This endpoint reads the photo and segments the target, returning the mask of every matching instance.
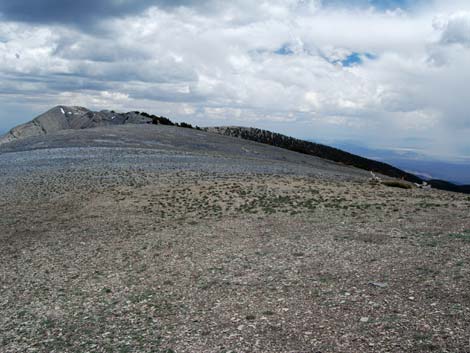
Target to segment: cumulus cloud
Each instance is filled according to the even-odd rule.
[[[18,1],[14,3],[0,0],[0,11],[5,18],[0,23],[0,103],[15,101],[39,111],[53,104],[80,104],[94,108],[139,109],[190,121],[200,125],[225,123],[251,125],[274,129],[306,138],[327,134],[340,138],[353,138],[397,146],[411,139],[438,140],[450,150],[469,149],[467,140],[450,138],[456,130],[461,134],[470,128],[466,95],[470,72],[466,67],[470,58],[468,5],[449,7],[439,2],[424,9],[409,1],[358,1],[353,8],[350,1],[288,0],[223,2],[214,0],[200,2],[182,1],[97,1],[93,2],[41,1],[51,8],[51,12],[34,7],[38,2]],[[5,125],[7,117],[0,116],[0,126]],[[94,22],[92,30],[87,24]]]
[[[441,32],[441,36],[440,41],[443,44],[460,44],[467,47],[470,47],[470,11],[460,11],[447,16],[441,16],[435,19],[434,24],[435,29]]]

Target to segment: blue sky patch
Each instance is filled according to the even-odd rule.
[[[346,67],[350,67],[356,65],[362,64],[363,61],[360,54],[358,53],[352,53],[345,59],[341,61],[340,62],[342,66]]]
[[[287,55],[292,55],[295,53],[289,48],[290,47],[286,44],[281,47],[282,48],[277,49],[274,53],[280,55],[289,56]]]
[[[350,67],[363,64],[365,58],[366,59],[373,60],[377,58],[376,55],[369,53],[362,53],[354,52],[348,56],[344,59],[342,60],[334,61],[335,64],[339,63],[344,67]]]

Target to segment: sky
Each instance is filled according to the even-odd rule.
[[[410,149],[438,158],[470,161],[470,2],[466,0],[283,0],[259,1],[175,0],[0,0],[0,131],[4,132],[56,105],[80,105],[92,109],[139,110],[202,126],[219,125],[239,125],[265,128],[300,138],[336,141],[353,141],[375,148]]]

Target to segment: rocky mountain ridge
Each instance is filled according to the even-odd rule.
[[[29,137],[53,134],[65,130],[75,130],[92,128],[115,125],[136,124],[153,124],[174,125],[169,119],[136,111],[124,113],[118,113],[114,111],[105,110],[99,111],[93,111],[83,107],[77,106],[65,106],[61,105],[53,108],[35,118],[31,121],[16,127],[0,138],[0,145],[9,142]]]
[[[222,126],[216,127],[203,128],[206,131],[266,144],[298,152],[304,154],[311,155],[362,169],[367,170],[418,184],[425,182],[437,189],[470,194],[470,185],[458,185],[442,180],[425,180],[413,174],[404,171],[389,164],[366,158],[332,147],[316,143],[298,139],[270,131],[254,128],[235,126]]]
[[[168,118],[137,111],[133,111],[125,113],[118,113],[111,110],[93,111],[83,107],[75,106],[62,106],[57,106],[42,114],[27,123],[17,126],[0,138],[0,145],[28,138],[55,134],[67,130],[79,130],[119,125],[138,124],[166,125],[187,128],[194,128],[188,123],[174,123]],[[247,127],[228,126],[202,128],[205,132],[252,141],[328,160],[395,178],[418,184],[423,183],[423,179],[386,163],[366,158],[332,147],[298,139],[270,131]],[[470,193],[470,185],[458,185],[442,180],[425,180],[434,188],[455,192]]]
[[[401,170],[385,163],[361,157],[332,147],[295,138],[265,130],[253,128],[234,126],[223,126],[219,127],[204,128],[206,131],[213,132],[225,135],[272,145],[305,154],[318,156],[322,158],[368,170],[397,178],[401,178],[411,182],[419,183],[422,181],[419,177]]]

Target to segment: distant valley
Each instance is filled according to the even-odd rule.
[[[337,148],[372,159],[391,164],[401,169],[416,175],[424,179],[436,179],[447,180],[460,185],[466,184],[470,184],[470,161],[459,161],[445,160],[435,157],[435,158],[410,150],[399,150],[371,148],[359,144],[344,142],[332,142],[331,145]]]

